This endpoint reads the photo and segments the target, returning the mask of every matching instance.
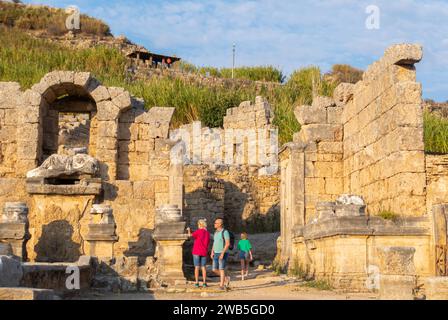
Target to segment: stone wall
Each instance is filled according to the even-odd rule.
[[[443,204],[448,203],[448,155],[431,155],[427,154],[426,157],[426,173],[427,195],[427,212],[430,212],[434,205]]]
[[[416,82],[416,73],[414,65],[422,59],[422,48],[418,45],[403,44],[390,47],[382,58],[369,67],[357,85],[342,83],[335,89],[333,97],[315,97],[311,106],[296,107],[295,114],[302,127],[301,131],[294,136],[294,141],[284,146],[280,153],[281,175],[281,235],[278,242],[279,253],[277,257],[280,261],[289,262],[289,269],[301,272],[319,279],[325,279],[338,288],[367,291],[379,288],[369,285],[379,272],[378,248],[393,246],[414,247],[416,272],[419,286],[424,283],[424,278],[435,274],[436,266],[442,270],[446,268],[442,261],[436,260],[436,244],[446,243],[446,231],[436,240],[433,233],[447,227],[442,210],[434,210],[434,205],[446,203],[446,182],[447,156],[425,155],[423,137],[423,105],[421,97],[421,85]],[[343,194],[354,195],[361,203],[346,202],[350,197],[338,197]]]
[[[294,137],[294,142],[301,146],[304,157],[303,167],[304,189],[305,198],[303,203],[306,214],[303,218],[306,223],[316,218],[316,210],[315,206],[318,201],[334,201],[343,191],[342,169],[343,167],[342,159],[343,155],[343,129],[341,123],[342,107],[336,105],[332,98],[320,97],[316,97],[311,106],[303,106],[295,108],[295,115],[302,127],[300,132],[296,133]]]
[[[197,220],[204,218],[207,220],[207,227],[210,232],[214,230],[213,225],[213,221],[219,217],[224,217],[225,191],[225,182],[217,178],[208,166],[198,165],[191,165],[184,168],[184,200],[183,215],[187,218],[187,222],[192,230],[197,230]]]
[[[7,202],[20,201],[26,203],[30,209],[29,218],[29,229],[31,238],[26,245],[30,261],[75,261],[80,255],[89,254],[89,244],[86,240],[91,219],[89,213],[93,204],[111,204],[115,218],[118,240],[114,246],[114,255],[119,256],[135,256],[144,257],[155,254],[151,235],[154,228],[156,207],[168,203],[173,199],[181,203],[181,195],[177,192],[170,195],[170,185],[179,184],[170,161],[171,142],[168,138],[169,127],[174,108],[155,108],[145,111],[143,102],[133,97],[123,89],[103,86],[88,73],[55,71],[48,74],[29,90],[23,92],[17,83],[0,83],[0,134],[2,138],[0,144],[0,208]],[[90,121],[90,128],[83,131],[82,142],[88,142],[88,154],[98,160],[100,165],[99,177],[92,180],[100,188],[84,188],[83,182],[73,185],[53,185],[46,182],[30,187],[25,177],[28,171],[36,168],[52,153],[57,153],[60,135],[59,128],[63,130],[73,128],[85,121],[87,125],[88,117]]]
[[[424,154],[421,85],[416,82],[416,73],[414,65],[422,59],[422,47],[415,45],[397,45],[386,50],[384,57],[368,68],[361,81],[354,86],[352,99],[345,105],[342,117],[344,126],[344,191],[348,193],[361,194],[365,197],[369,213],[377,214],[385,209],[401,215],[412,216],[424,215],[426,211],[425,195],[425,158]]]
[[[170,138],[184,142],[185,165],[184,174],[185,196],[184,206],[185,214],[193,217],[203,215],[209,217],[224,216],[226,225],[230,229],[236,232],[243,231],[252,232],[274,232],[279,230],[279,187],[280,179],[277,169],[266,175],[268,164],[273,164],[277,166],[277,149],[270,147],[270,141],[276,137],[270,133],[276,128],[272,125],[273,113],[267,101],[261,97],[257,97],[254,104],[249,101],[243,102],[237,107],[228,109],[224,121],[224,128],[214,128],[202,127],[199,121],[181,127],[170,132]],[[216,182],[224,186],[224,194],[216,199],[215,195],[207,191],[206,185],[211,181],[212,185]],[[233,140],[229,141],[229,131],[232,135]]]
[[[86,152],[88,150],[90,134],[90,115],[87,113],[59,113],[59,121],[58,153],[60,153],[64,150],[68,151],[75,148],[86,148]]]

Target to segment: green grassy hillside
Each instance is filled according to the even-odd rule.
[[[284,82],[285,77],[280,70],[270,66],[236,68],[235,77],[284,83],[271,91],[264,87],[259,93],[255,85],[239,89],[219,87],[211,87],[189,84],[178,79],[155,79],[128,83],[125,76],[126,60],[118,50],[99,46],[94,48],[73,50],[51,42],[29,36],[22,30],[47,30],[47,32],[57,34],[65,32],[63,24],[66,15],[62,10],[9,4],[0,1],[0,81],[18,81],[24,89],[39,81],[46,73],[56,70],[90,71],[106,85],[124,87],[136,96],[144,98],[148,109],[154,106],[175,107],[174,127],[195,120],[201,120],[206,126],[215,127],[222,126],[223,118],[228,108],[238,106],[241,101],[253,100],[257,94],[265,95],[273,108],[275,115],[274,123],[279,127],[280,143],[291,141],[294,133],[301,129],[294,116],[293,110],[296,105],[312,103],[313,83],[317,94],[331,96],[336,85],[341,81],[355,82],[361,78],[362,71],[346,65],[336,65],[329,74],[323,75],[319,69],[313,66],[297,70]],[[425,127],[425,150],[430,153],[448,153],[448,120],[428,113],[424,117]],[[95,35],[109,35],[109,27],[101,21],[85,16],[83,20],[83,33]],[[211,76],[230,77],[230,69],[220,69],[209,67],[197,67],[184,62],[183,69],[204,74],[208,72]]]
[[[18,81],[25,89],[37,82],[49,71],[58,70],[90,71],[106,85],[124,87],[134,95],[144,98],[148,108],[155,106],[168,106],[176,108],[175,119],[175,126],[195,120],[201,120],[205,125],[213,127],[221,126],[227,108],[238,106],[241,101],[254,99],[257,93],[256,86],[234,90],[219,87],[213,88],[184,83],[180,80],[166,79],[158,79],[128,83],[125,74],[126,59],[117,50],[99,46],[91,49],[73,50],[42,39],[35,39],[17,29],[0,27],[0,60],[0,81]],[[279,126],[281,142],[291,141],[293,133],[299,131],[299,126],[293,114],[293,107],[298,104],[311,103],[313,77],[318,93],[330,96],[335,85],[325,81],[319,69],[315,67],[309,67],[295,72],[287,83],[274,90],[262,90],[261,94],[266,95],[274,109],[275,115],[275,123]]]
[[[21,4],[16,4],[0,1],[0,24],[27,30],[38,30],[54,36],[64,35],[67,31],[65,24],[67,17],[65,10],[61,9],[51,8],[43,6],[28,6]],[[108,25],[102,21],[85,15],[81,15],[82,26],[82,33],[89,35],[94,35],[101,36],[110,35],[110,29]]]

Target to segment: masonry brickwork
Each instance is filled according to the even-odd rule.
[[[281,182],[281,235],[278,241],[278,261],[289,262],[289,269],[299,269],[308,274],[329,281],[336,287],[350,291],[356,290],[367,291],[378,290],[381,285],[376,279],[381,274],[387,274],[379,254],[391,247],[398,252],[412,250],[415,267],[412,274],[395,274],[389,277],[392,283],[406,279],[407,297],[413,294],[408,285],[422,288],[427,277],[444,274],[446,266],[441,258],[446,250],[446,218],[445,214],[447,160],[445,155],[426,155],[424,151],[423,128],[423,107],[421,84],[416,82],[416,70],[414,65],[422,59],[423,51],[420,45],[401,44],[388,48],[383,57],[368,68],[361,81],[355,84],[342,83],[335,89],[333,97],[315,97],[311,106],[300,106],[295,109],[295,114],[302,127],[301,131],[294,136],[294,141],[285,145],[280,152]]]

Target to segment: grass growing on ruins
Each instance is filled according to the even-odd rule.
[[[94,48],[73,50],[43,39],[35,39],[16,28],[0,27],[0,81],[18,81],[24,88],[28,88],[39,81],[46,73],[56,70],[90,71],[107,86],[117,86],[126,88],[135,96],[144,98],[148,108],[153,106],[176,107],[173,124],[175,126],[197,120],[201,120],[205,126],[216,127],[222,126],[224,116],[228,108],[238,106],[240,102],[247,100],[254,100],[256,95],[264,95],[270,103],[275,113],[274,123],[279,127],[280,144],[291,141],[294,133],[300,131],[300,126],[295,118],[293,111],[295,106],[302,104],[310,104],[314,94],[331,96],[336,84],[326,81],[318,67],[308,67],[295,71],[285,84],[271,90],[265,88],[257,89],[256,85],[241,88],[209,87],[188,83],[178,79],[155,79],[131,82],[127,81],[125,71],[127,61],[118,50],[99,46]]]
[[[277,276],[282,274],[286,274],[287,272],[287,264],[286,264],[282,262],[278,259],[275,259],[272,263],[272,269],[275,275],[277,275]]]
[[[288,271],[288,275],[298,278],[302,279],[306,279],[308,275],[307,269],[303,267],[298,260],[294,260]]]
[[[399,217],[399,215],[391,211],[386,210],[382,210],[378,215],[378,217],[380,217],[386,220],[397,221],[397,220]]]
[[[439,154],[444,153],[448,153],[448,119],[432,113],[426,112],[424,114],[424,132],[425,152]]]
[[[303,287],[312,288],[314,288],[319,290],[328,291],[333,289],[333,287],[328,281],[324,280],[310,280],[312,281],[307,281],[300,285]]]

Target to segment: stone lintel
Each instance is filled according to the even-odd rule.
[[[27,235],[26,228],[26,223],[0,223],[0,240],[21,240],[25,239]]]
[[[86,238],[86,240],[91,241],[117,241],[118,239],[115,232],[116,227],[115,224],[89,224],[89,232]]]
[[[104,241],[117,242],[118,240],[118,236],[114,235],[95,235],[89,234],[86,236],[86,240],[89,241]]]
[[[398,223],[394,223],[377,217],[357,216],[347,216],[345,217],[338,217],[322,220],[315,223],[304,226],[296,226],[293,230],[295,238],[303,237],[305,241],[335,236],[345,235],[386,236],[430,236],[429,228],[424,225],[428,222],[426,218],[407,218]]]
[[[181,237],[185,236],[186,221],[181,221],[179,222],[174,222],[160,223],[156,226],[154,234],[154,237],[164,238],[169,239],[173,237]]]
[[[27,182],[26,189],[29,194],[64,195],[100,195],[102,191],[102,184],[97,182],[89,183],[84,184],[82,183],[75,185],[60,185],[40,184]]]
[[[175,235],[171,234],[172,235],[166,234],[154,234],[153,237],[154,240],[160,242],[173,242],[173,244],[176,242],[180,242],[182,243],[188,239],[188,235],[184,234],[179,234]]]

